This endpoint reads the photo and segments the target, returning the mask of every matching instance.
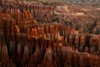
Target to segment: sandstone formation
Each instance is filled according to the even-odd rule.
[[[42,27],[41,24],[37,23],[36,22],[29,12],[30,11],[25,11],[22,13],[17,13],[17,10],[16,12],[12,14],[7,11],[5,12],[7,13],[1,13],[0,16],[0,36],[0,58],[1,66],[5,66],[9,67],[13,66],[14,67],[45,67],[43,66],[50,67],[73,67],[77,66],[84,67],[91,66],[91,67],[95,66],[98,67],[99,65],[99,61],[98,61],[100,58],[99,53],[100,49],[99,51],[100,46],[99,45],[100,35],[93,35],[95,34],[85,35],[86,34],[81,35],[77,32],[79,31],[73,30],[74,29],[63,25],[64,24],[53,23],[55,24],[46,23],[42,24]],[[93,60],[95,61],[90,61]],[[28,16],[30,17],[27,17]]]
[[[26,10],[30,12],[31,14],[36,20],[41,21],[42,19],[42,21],[46,21],[46,20],[50,22],[51,22],[51,19],[49,19],[54,17],[54,7],[52,6],[46,6],[41,3],[39,4],[36,2],[31,3],[19,1],[20,0],[15,1],[7,0],[8,1],[4,0],[0,0],[0,9],[2,12],[6,12],[4,11],[8,10],[8,12],[13,13],[17,10],[18,10],[18,13],[26,11]],[[27,16],[27,15],[26,14],[26,16]],[[16,16],[16,18],[17,18],[17,17]],[[43,19],[44,19],[45,20],[43,20]]]
[[[27,6],[26,7],[26,2],[21,3],[20,1],[17,1],[21,12],[20,12],[17,10],[14,9],[16,8],[13,4],[13,8],[9,1],[4,2],[4,4],[2,0],[2,5],[6,4],[8,5],[9,4],[11,5],[11,9],[7,10],[4,8],[6,10],[0,11],[0,67],[99,67],[100,65],[100,43],[100,35],[95,35],[96,33],[96,29],[94,29],[94,34],[79,34],[79,32],[82,31],[82,25],[80,31],[73,30],[73,27],[65,26],[64,24],[60,23],[55,23],[57,22],[51,23],[44,23],[38,22],[35,19],[42,18],[45,13],[47,15],[46,19],[53,16],[52,11],[53,7],[47,6],[44,7],[42,4],[38,4],[36,3],[32,5],[33,4],[27,4]],[[14,2],[12,1],[10,2],[14,4],[16,2]],[[34,9],[32,8],[28,8],[30,7],[34,7]],[[5,12],[6,13],[2,13],[2,12]],[[9,10],[10,10],[12,11],[10,12]],[[35,18],[34,20],[34,16]],[[26,11],[27,10],[29,11]],[[32,12],[33,11],[35,12]]]

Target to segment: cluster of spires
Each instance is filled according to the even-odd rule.
[[[100,61],[99,63],[100,57],[99,53],[100,51],[100,35],[95,35],[91,34],[85,35],[79,34],[78,31],[77,31],[62,24],[54,23],[46,23],[42,24],[42,25],[36,22],[32,16],[29,11],[25,11],[22,13],[18,13],[18,11],[17,11],[14,13],[10,13],[7,11],[4,13],[3,14],[0,10],[0,67],[89,67],[87,66],[94,67],[99,67],[100,65]]]

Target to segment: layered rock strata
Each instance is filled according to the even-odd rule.
[[[99,67],[100,65],[100,61],[99,63],[100,57],[100,53],[99,55],[100,49],[99,51],[100,45],[99,41],[100,39],[100,35],[88,34],[90,35],[80,35],[77,31],[72,28],[67,27],[62,24],[54,23],[46,23],[42,24],[40,23],[36,23],[36,22],[32,16],[29,11],[25,11],[22,13],[18,13],[17,11],[14,13],[9,13],[7,10],[6,13],[4,13],[0,12],[0,66],[3,67],[89,67],[87,66],[94,67]]]

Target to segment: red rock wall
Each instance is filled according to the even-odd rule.
[[[19,12],[24,12],[25,10],[29,11],[32,14],[32,16],[34,16],[34,18],[40,21],[43,20],[45,17],[46,16],[49,17],[49,20],[48,21],[50,21],[50,18],[53,18],[54,17],[54,7],[53,6],[46,6],[40,3],[40,4],[34,3],[34,4],[31,4],[31,3],[23,3],[19,1],[18,2],[13,2],[12,0],[10,4],[9,1],[8,2],[4,2],[4,4],[2,3],[2,12],[5,12],[6,10],[8,10],[8,12],[14,13],[16,10],[19,10]],[[15,4],[18,3],[18,5]],[[48,13],[48,16],[47,16]],[[11,3],[13,3],[11,4]]]
[[[79,34],[78,31],[74,30],[73,29],[63,25],[64,24],[53,24],[47,23],[45,24],[37,23],[31,15],[29,11],[25,11],[22,13],[18,13],[17,11],[14,13],[8,13],[8,11],[5,12],[7,13],[0,13],[0,51],[0,58],[1,66],[23,67],[31,67],[33,66],[38,67],[42,66],[51,67],[65,67],[67,66],[72,67],[76,66],[83,67],[90,66],[99,67],[100,65],[100,61],[99,63],[100,57],[99,52],[100,44],[99,46],[100,35],[89,34],[89,35]]]

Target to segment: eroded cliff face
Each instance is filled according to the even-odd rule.
[[[4,1],[2,0],[0,7],[0,9],[3,13],[6,12],[7,9],[9,13],[10,13],[14,13],[17,9],[17,13],[24,12],[25,16],[24,15],[22,16],[27,18],[30,17],[28,13],[32,13],[31,14],[37,22],[45,23],[49,23],[54,22],[63,23],[71,28],[72,26],[75,30],[79,31],[80,34],[98,34],[100,33],[99,26],[100,28],[99,23],[100,20],[99,17],[100,19],[99,14],[100,16],[99,8],[97,8],[86,6],[72,5],[74,4],[70,5],[69,4],[62,2],[64,3],[56,2],[50,2],[52,4],[56,4],[56,7],[54,6],[43,5],[42,3],[37,4],[39,3],[33,1],[30,3],[23,1],[24,2],[20,1]],[[28,26],[25,25],[28,24],[24,22],[26,22],[26,19],[23,18],[23,20],[20,19],[20,15],[19,15],[14,18],[18,21],[20,22],[17,24],[21,25],[19,24],[24,24],[25,29],[23,30],[21,28],[21,32],[22,31],[26,32],[25,30],[27,29],[25,28],[31,27],[33,26],[31,26],[32,21],[28,22],[30,25]],[[23,11],[27,11],[26,10],[30,12],[26,13]],[[15,16],[12,14],[13,18]],[[44,2],[47,3],[48,3],[48,2]]]
[[[51,20],[59,23],[61,23],[66,24],[64,25],[71,27],[69,28],[74,27],[72,28],[78,31],[79,31],[80,34],[89,34],[87,33],[92,34],[99,34],[100,30],[99,29],[99,24],[100,20],[99,17],[93,16],[91,16],[91,17],[83,13],[75,13],[71,14],[67,13],[65,14],[63,11],[62,13],[58,12],[59,13],[55,12],[55,16],[54,20]],[[67,12],[67,11],[66,10],[66,12]]]
[[[7,10],[9,11],[7,12],[14,13],[17,9],[18,11],[18,13],[26,11],[26,10],[30,12],[33,17],[38,21],[44,21],[48,22],[46,21],[51,22],[51,18],[55,17],[54,16],[54,7],[52,6],[46,6],[41,3],[37,4],[39,3],[35,2],[30,3],[23,1],[24,2],[20,1],[10,1],[6,0],[8,1],[3,0],[5,1],[2,0],[1,4],[0,9],[3,13]]]
[[[93,66],[97,67],[100,66],[100,61],[99,63],[100,57],[99,53],[100,51],[99,49],[100,47],[99,45],[100,35],[88,34],[89,35],[82,34],[80,35],[77,31],[62,24],[54,23],[46,23],[40,24],[42,23],[36,23],[36,22],[32,16],[29,11],[25,11],[22,13],[18,13],[18,11],[17,11],[14,13],[10,13],[7,11],[4,13],[0,12],[0,66],[3,67],[79,67],[85,67],[89,66],[93,67]]]
[[[63,23],[68,26],[71,27],[73,27],[73,29],[78,30],[80,34],[82,33],[85,34],[89,34],[87,33],[92,34],[99,34],[100,30],[99,31],[99,26],[100,18],[99,20],[100,17],[99,12],[99,8],[98,8],[87,6],[73,5],[75,4],[67,5],[69,4],[65,5],[62,6],[58,5],[55,7],[55,14],[54,12],[55,16],[52,21],[56,22]]]

